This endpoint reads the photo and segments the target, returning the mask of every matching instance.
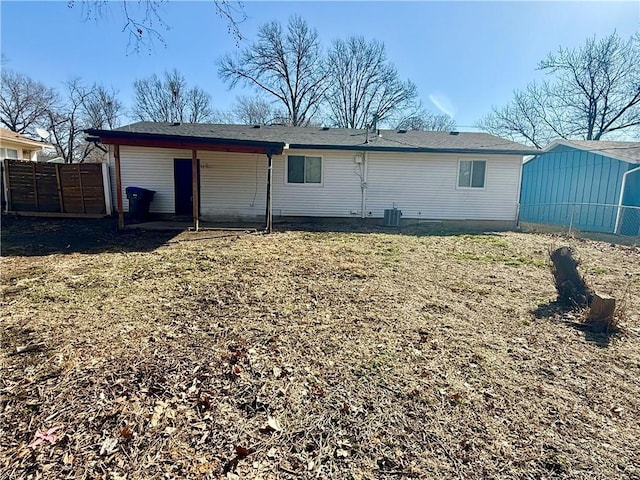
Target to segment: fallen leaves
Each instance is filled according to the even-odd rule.
[[[58,440],[58,436],[57,432],[63,427],[60,425],[49,428],[49,429],[45,431],[37,430],[34,438],[32,442],[28,445],[30,448],[34,448],[44,443],[54,444]]]
[[[107,437],[102,443],[100,447],[99,456],[106,456],[115,453],[118,447],[118,439],[111,437]]]
[[[263,427],[259,429],[260,433],[269,434],[269,433],[278,432],[282,431],[282,426],[277,418],[269,416],[268,419],[267,424]]]
[[[120,433],[121,437],[126,440],[130,440],[133,436],[133,431],[129,426],[125,426],[121,429]]]
[[[249,455],[250,454],[250,450],[243,446],[239,445],[235,447],[236,454],[240,457],[245,457]]]
[[[554,293],[545,272],[532,268],[448,260],[457,251],[492,252],[491,236],[474,237],[333,233],[286,232],[264,237],[247,237],[222,246],[220,241],[187,242],[158,248],[47,257],[1,258],[7,275],[21,276],[27,262],[38,267],[38,279],[1,306],[6,329],[2,345],[0,472],[1,478],[67,478],[79,471],[92,478],[370,478],[553,477],[557,464],[543,457],[541,445],[550,443],[567,454],[565,478],[575,478],[587,469],[600,479],[637,475],[640,457],[627,446],[636,440],[638,387],[632,376],[638,361],[638,342],[621,340],[607,348],[595,349],[579,334],[551,320],[532,320],[529,310]],[[545,254],[547,238],[508,234],[500,240],[523,255]],[[617,271],[630,268],[632,252],[607,251],[607,264],[613,265],[606,281],[620,289]],[[42,341],[47,343],[47,363],[42,355],[8,355],[16,346]],[[81,276],[83,289],[65,289],[70,276]],[[54,421],[65,430],[47,431]],[[597,462],[589,453],[598,450]]]

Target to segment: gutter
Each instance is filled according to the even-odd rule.
[[[327,150],[367,151],[388,152],[403,152],[426,153],[440,153],[463,154],[485,154],[524,155],[539,155],[541,151],[525,150],[474,149],[454,148],[407,147],[374,146],[370,144],[364,145],[347,145],[305,144],[290,144],[290,149]]]
[[[614,234],[618,234],[618,231],[620,224],[623,200],[627,177],[629,174],[640,171],[640,166],[639,166],[627,171],[623,174],[621,188],[617,210],[616,220],[614,230]]]
[[[275,142],[255,140],[249,140],[207,137],[198,137],[182,135],[170,135],[155,133],[141,133],[135,132],[115,131],[92,129],[88,129],[83,132],[88,135],[99,137],[101,143],[120,143],[124,144],[128,140],[163,140],[173,142],[180,142],[204,145],[220,145],[271,148],[275,154],[280,154],[285,147],[286,142]]]

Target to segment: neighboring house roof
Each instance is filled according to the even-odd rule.
[[[0,144],[10,143],[32,148],[36,147],[41,149],[43,148],[52,147],[51,145],[32,139],[20,134],[4,128],[0,128]]]
[[[541,153],[547,152],[555,148],[560,145],[575,148],[581,150],[590,152],[629,163],[640,164],[640,142],[620,141],[581,140],[556,140],[544,149]]]
[[[138,122],[112,131],[96,130],[86,130],[87,134],[99,136],[102,140],[111,138],[110,144],[118,137],[123,139],[146,138],[158,138],[189,141],[235,142],[262,143],[276,144],[282,142],[295,149],[315,149],[423,152],[496,154],[512,154],[525,155],[534,154],[538,151],[521,144],[483,133],[443,132],[432,132],[396,130],[381,130],[367,133],[367,130],[318,127],[263,126],[216,124],[179,124],[148,122]]]

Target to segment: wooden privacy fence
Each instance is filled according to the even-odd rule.
[[[109,195],[105,193],[105,185],[109,186],[108,177],[105,183],[107,169],[101,164],[54,164],[15,160],[5,160],[3,165],[7,207],[7,212],[51,216],[97,217],[110,214],[108,206]]]

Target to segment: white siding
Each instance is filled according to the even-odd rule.
[[[383,218],[384,209],[396,207],[402,210],[403,218],[422,219],[442,219],[515,220],[522,157],[515,155],[446,155],[392,152],[388,153],[367,153],[366,217]],[[354,161],[355,156],[363,153],[354,151],[303,151],[288,150],[281,156],[273,157],[273,207],[275,216],[361,217],[361,186],[362,165]],[[198,155],[201,166],[201,215],[203,219],[236,219],[263,218],[265,209],[267,160],[264,154],[241,154],[200,151]],[[125,187],[138,186],[157,191],[151,206],[152,212],[169,214],[175,212],[173,158],[191,158],[191,150],[180,150],[122,146],[120,150],[124,211],[128,209]],[[321,185],[287,184],[285,179],[286,157],[290,155],[322,156],[323,180]],[[487,160],[484,189],[457,189],[459,159]],[[113,155],[110,156],[113,199],[116,195]]]
[[[18,145],[14,145],[9,142],[2,140],[2,146],[0,149],[0,159],[3,160],[7,158],[11,158],[8,153],[7,150],[15,151],[15,159],[19,160],[32,161],[37,161],[37,154],[40,149],[34,150],[25,149]]]
[[[499,220],[515,220],[516,216],[521,163],[522,156],[474,155],[457,156],[453,155],[382,153],[369,154],[366,207],[367,217],[382,217],[385,209],[396,207],[402,210],[402,218],[423,219],[442,219],[459,220],[466,219]],[[458,187],[458,160],[486,160],[485,188],[481,189]]]
[[[355,163],[354,159],[357,152],[345,152],[327,150],[314,151],[287,150],[282,156],[274,157],[273,188],[273,207],[275,216],[359,217],[361,209],[361,181],[358,175],[361,166]],[[322,157],[322,170],[323,180],[321,185],[307,184],[287,184],[285,176],[287,155],[302,155]]]
[[[219,219],[238,219],[264,216],[266,205],[266,180],[267,160],[265,155],[245,154],[199,151],[198,156],[200,163],[200,190],[201,218],[214,220]],[[128,201],[126,197],[126,186],[137,186],[156,191],[149,211],[156,213],[175,213],[174,178],[173,164],[176,158],[191,159],[191,150],[186,150],[120,146],[123,205],[124,211],[128,211]],[[113,154],[110,154],[110,163],[113,195],[115,200],[116,190]]]
[[[123,206],[124,212],[128,211],[128,201],[126,195],[126,187],[133,186],[146,188],[156,192],[149,211],[156,213],[171,213],[175,212],[173,162],[173,158],[191,158],[191,151],[154,148],[120,146],[120,152]],[[116,198],[117,192],[115,182],[116,177],[114,169],[113,156],[110,154],[110,161],[112,185],[112,190],[114,197],[114,206],[117,205]]]
[[[265,154],[245,154],[214,152],[203,152],[198,153],[201,164],[201,218],[222,219],[232,220],[239,219],[264,218],[266,206],[266,183],[268,162]]]

